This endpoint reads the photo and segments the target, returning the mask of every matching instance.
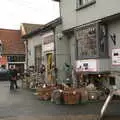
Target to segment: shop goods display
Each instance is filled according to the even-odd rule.
[[[25,88],[29,88],[30,84],[30,77],[25,77],[22,81],[22,87]]]
[[[63,104],[63,90],[59,89],[57,89],[53,91],[51,95],[51,102],[54,102],[56,104]]]
[[[51,99],[51,95],[54,89],[55,88],[49,87],[48,86],[46,87],[37,89],[38,95],[41,101],[42,100],[50,100]]]
[[[97,100],[99,96],[98,97],[99,93],[96,89],[96,88],[93,83],[90,83],[86,88],[88,92],[88,99],[91,100]]]
[[[66,90],[64,90],[63,93],[64,104],[78,104],[80,100],[80,93],[73,89],[68,90],[70,89]]]
[[[83,103],[88,102],[88,93],[87,89],[83,87],[84,88],[79,88],[75,90],[80,94],[80,102]]]
[[[92,91],[88,91],[88,99],[91,100],[97,100],[99,98],[99,94],[97,90],[90,90]]]

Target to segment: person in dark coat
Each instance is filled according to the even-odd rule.
[[[10,70],[9,68],[9,72],[10,86],[10,90],[14,90],[15,86],[16,88],[17,89],[18,89],[17,80],[17,70],[13,67],[15,66],[11,66]]]

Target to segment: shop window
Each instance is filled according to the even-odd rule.
[[[97,50],[96,46],[97,48],[96,44],[97,40],[96,42],[96,25],[91,25],[83,27],[76,31],[77,46],[77,51],[78,55],[77,55],[79,59],[82,58],[95,57],[97,54]]]
[[[19,56],[15,55],[16,56],[12,55],[14,56],[8,56],[7,58],[8,62],[24,62],[25,60],[25,56],[21,56],[23,55]]]
[[[96,2],[96,0],[77,0],[77,8],[81,8],[92,4]]]
[[[94,24],[88,25],[81,27],[76,30],[76,34],[77,46],[77,59],[92,58],[100,57],[104,58],[108,57],[108,45],[107,30],[107,25],[100,23],[96,23]]]

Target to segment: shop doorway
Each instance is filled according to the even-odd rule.
[[[52,53],[48,53],[47,56],[47,78],[49,82],[50,82],[52,78],[51,74],[52,76],[51,72],[52,70],[52,66],[53,58]]]

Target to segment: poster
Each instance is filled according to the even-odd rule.
[[[120,65],[120,49],[112,49],[112,65]]]
[[[97,60],[95,59],[90,59],[88,60],[77,60],[76,63],[76,69],[80,69],[78,70],[83,71],[96,72],[97,70]]]

